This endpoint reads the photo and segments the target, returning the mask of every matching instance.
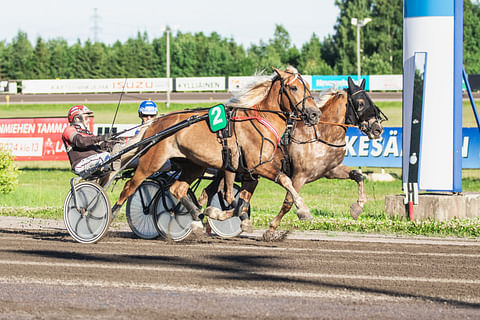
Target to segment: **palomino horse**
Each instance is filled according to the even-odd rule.
[[[345,138],[347,126],[356,126],[371,139],[379,139],[384,131],[381,122],[388,119],[372,101],[365,91],[365,79],[359,87],[349,77],[347,90],[330,90],[323,95],[319,103],[322,115],[318,125],[308,127],[299,122],[286,131],[282,141],[284,153],[283,159],[277,156],[275,161],[279,162],[283,160],[287,164],[283,169],[288,172],[295,189],[298,193],[304,184],[315,181],[323,177],[331,179],[352,179],[358,183],[358,200],[350,208],[351,215],[355,220],[362,212],[367,199],[364,190],[363,176],[358,172],[342,164],[345,154]],[[270,227],[263,236],[266,241],[282,240],[286,233],[276,231],[282,218],[292,208],[292,197],[288,191],[283,204],[279,213],[270,224]],[[248,210],[248,204],[258,182],[253,180],[243,182],[240,194],[240,203],[243,207],[243,211]],[[298,215],[301,220],[313,219],[312,215]],[[222,219],[228,218],[222,215]]]
[[[315,181],[323,177],[331,179],[352,179],[358,183],[358,200],[350,208],[350,212],[353,218],[357,219],[362,212],[367,199],[364,190],[363,176],[357,171],[342,164],[345,154],[345,142],[346,128],[343,124],[356,126],[371,139],[376,139],[380,138],[384,130],[381,122],[388,119],[372,101],[365,91],[365,79],[359,87],[349,77],[347,90],[330,90],[322,96],[319,105],[322,111],[322,115],[318,124],[310,128],[297,123],[290,142],[287,146],[287,153],[290,157],[291,171],[291,177],[294,188],[298,193],[304,184]],[[275,232],[282,218],[292,207],[292,197],[287,193],[281,209],[279,213],[270,224],[270,229],[263,235],[265,240],[273,240],[284,237],[282,232]]]
[[[135,175],[125,185],[112,211],[116,213],[125,201],[147,177],[158,171],[167,160],[171,159],[180,164],[182,171],[181,175],[170,188],[170,192],[189,210],[194,220],[191,227],[196,234],[204,227],[199,220],[200,210],[186,194],[192,181],[203,173],[204,168],[212,168],[222,171],[226,168],[233,171],[262,176],[275,181],[281,185],[290,193],[299,212],[310,216],[309,210],[293,187],[290,178],[281,171],[281,166],[276,162],[272,161],[277,150],[281,134],[285,131],[287,119],[299,114],[310,125],[316,124],[321,114],[306,84],[298,73],[286,72],[274,68],[275,76],[267,80],[260,81],[251,87],[239,98],[235,106],[228,106],[228,111],[232,113],[231,119],[232,133],[230,137],[221,138],[210,130],[207,121],[198,122],[176,132],[151,147],[139,160]],[[169,114],[155,120],[147,130],[143,138],[147,138],[197,114],[206,113],[206,111],[193,111],[187,112],[178,112]],[[227,198],[231,202],[234,196],[230,193]]]

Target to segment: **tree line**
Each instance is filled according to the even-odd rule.
[[[336,0],[335,4],[340,10],[334,29],[334,33],[321,40],[314,32],[308,41],[300,48],[293,45],[288,31],[281,25],[276,25],[273,37],[267,41],[253,44],[246,48],[236,43],[233,38],[225,38],[215,32],[208,35],[201,32],[195,34],[178,32],[171,36],[171,77],[230,76],[252,75],[263,70],[270,72],[270,67],[296,66],[302,74],[326,75],[335,74],[356,74],[356,27],[351,24],[351,18],[363,19],[369,17],[373,20],[361,29],[361,65],[363,74],[402,74],[403,18],[403,0]],[[149,40],[147,32],[139,32],[136,38],[131,38],[124,42],[118,41],[111,45],[88,40],[83,43],[79,40],[73,45],[62,39],[45,40],[38,37],[33,45],[25,32],[19,31],[11,41],[0,41],[0,80],[75,78],[105,78],[166,77],[166,36]],[[464,0],[464,62],[467,73],[480,73],[480,6],[477,1]]]

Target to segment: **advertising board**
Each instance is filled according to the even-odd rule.
[[[175,86],[174,90],[182,92],[183,91],[221,91],[226,90],[226,77],[200,77],[198,78],[175,78]]]
[[[67,119],[62,116],[57,118],[28,118],[0,119],[0,147],[10,151],[17,161],[37,161],[68,160],[61,138],[62,133],[67,125]],[[381,139],[371,140],[356,128],[348,128],[346,136],[346,152],[344,164],[353,167],[402,167],[402,143],[403,133],[401,127],[386,127]],[[480,134],[478,128],[463,128],[462,164],[464,168],[480,169]],[[96,124],[90,129],[96,134],[104,134],[110,131],[111,124]],[[139,124],[119,124],[113,126],[113,132],[123,132],[127,129],[137,127]],[[122,136],[132,136],[136,130],[126,131]]]
[[[45,161],[68,160],[62,140],[61,135],[68,124],[66,116],[56,118],[28,118],[0,119],[0,148],[7,150],[14,156],[16,161]]]
[[[312,90],[326,90],[335,87],[333,88],[343,89],[348,87],[348,79],[349,75],[328,75],[329,76],[321,75],[311,75],[312,81],[312,87],[311,85]],[[360,77],[366,81],[365,88],[366,92],[370,90],[370,80],[368,75]],[[350,76],[358,85],[357,77],[356,75],[350,75]]]
[[[127,92],[156,92],[167,91],[169,82],[171,88],[172,79],[162,78],[133,78],[129,79],[67,79],[45,80],[22,80],[22,93],[26,94],[49,93],[96,93]]]
[[[402,144],[403,134],[402,127],[386,127],[384,133],[380,139],[374,140],[369,140],[367,136],[362,133],[356,128],[348,128],[346,138],[346,155],[344,161],[344,165],[355,167],[402,167]],[[478,128],[472,128],[463,128],[462,147],[462,167],[465,169],[480,169],[480,134]]]

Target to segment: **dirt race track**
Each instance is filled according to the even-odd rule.
[[[480,242],[472,240],[455,240],[415,239],[381,236],[321,235],[313,233],[302,236],[294,233],[290,238],[304,239],[272,243],[262,242],[258,236],[252,235],[227,240],[211,237],[176,243],[160,240],[138,240],[128,231],[112,231],[97,244],[84,245],[74,242],[62,227],[37,229],[20,226],[17,228],[0,228],[0,319],[254,319],[281,319],[304,318],[327,319],[480,319]]]

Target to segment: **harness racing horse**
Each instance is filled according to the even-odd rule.
[[[351,215],[355,220],[362,213],[364,205],[367,201],[364,188],[364,178],[357,170],[353,170],[342,164],[345,154],[345,138],[347,127],[340,124],[356,126],[371,139],[379,139],[384,131],[381,121],[389,120],[383,113],[372,101],[365,91],[365,79],[358,87],[349,76],[347,90],[331,90],[324,94],[319,103],[322,115],[318,124],[310,128],[297,123],[291,139],[291,143],[287,145],[287,152],[290,158],[291,170],[291,177],[294,188],[298,193],[304,184],[315,181],[323,177],[331,179],[353,179],[358,185],[358,200],[350,208]],[[276,231],[282,218],[292,207],[291,196],[288,192],[279,213],[270,224],[270,228],[264,235],[264,240],[271,241],[283,237],[284,233]]]
[[[350,208],[351,215],[355,219],[362,213],[366,198],[364,189],[363,176],[358,172],[342,164],[345,154],[345,138],[347,126],[356,126],[371,139],[379,139],[383,132],[382,121],[388,119],[372,101],[365,91],[365,79],[358,87],[349,76],[347,91],[331,89],[322,96],[319,103],[322,113],[319,123],[314,126],[306,126],[299,121],[287,129],[282,140],[285,153],[283,161],[288,164],[286,171],[289,171],[293,186],[298,193],[304,184],[315,181],[323,177],[331,179],[352,179],[358,183],[358,200]],[[287,233],[276,231],[283,217],[292,208],[292,197],[288,191],[283,204],[279,213],[270,224],[270,228],[265,233],[263,238],[267,241],[282,240]],[[247,181],[242,183],[242,190],[240,194],[241,201],[248,203],[256,186],[257,181]],[[313,216],[298,215],[301,220],[313,219]],[[276,161],[282,161],[277,156]]]
[[[170,186],[170,191],[190,213],[193,219],[192,226],[193,232],[197,234],[204,229],[200,219],[201,211],[187,194],[190,184],[203,173],[205,167],[225,171],[226,167],[229,171],[242,172],[252,176],[259,175],[277,182],[291,194],[299,213],[310,214],[302,199],[295,190],[289,177],[281,171],[281,165],[273,160],[278,148],[281,133],[285,131],[287,120],[299,114],[308,125],[316,125],[321,113],[309,91],[308,87],[299,74],[280,70],[273,68],[275,76],[270,79],[259,81],[240,96],[235,107],[228,107],[232,114],[232,137],[221,139],[210,130],[207,121],[201,121],[175,132],[156,143],[140,158],[133,178],[126,183],[111,212],[116,213],[125,201],[147,177],[158,171],[167,160],[171,159],[181,166],[181,176]],[[145,132],[144,139],[150,137],[159,132],[167,130],[177,123],[191,118],[192,114],[206,113],[206,111],[194,111],[171,113],[155,120]],[[227,192],[227,201],[233,201],[233,191]],[[235,177],[233,172],[229,177]]]

